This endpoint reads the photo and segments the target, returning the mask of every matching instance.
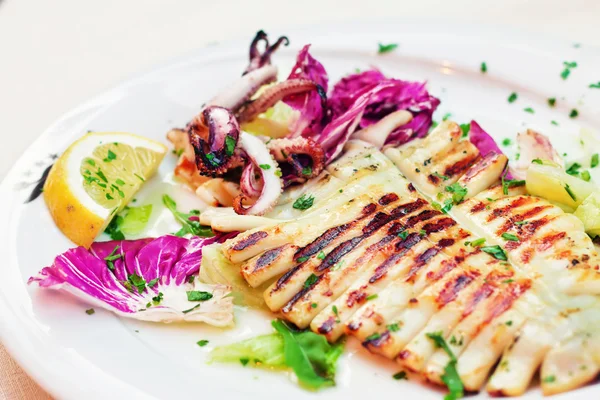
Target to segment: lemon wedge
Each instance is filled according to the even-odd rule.
[[[167,147],[160,143],[143,137],[127,133],[108,133],[90,132],[72,144],[62,155],[51,169],[44,187],[44,199],[56,226],[74,243],[81,246],[89,247],[114,216],[125,207],[146,180],[150,178],[156,171],[167,151]]]

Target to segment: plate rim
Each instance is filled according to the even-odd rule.
[[[476,35],[480,39],[495,45],[513,43],[517,39],[536,50],[547,49],[555,51],[564,48],[572,48],[573,44],[562,38],[527,31],[522,29],[499,24],[465,23],[435,20],[409,19],[398,19],[392,20],[387,18],[381,21],[364,21],[354,20],[330,23],[315,23],[291,28],[286,32],[289,37],[294,35],[319,37],[333,30],[337,33],[354,32],[357,27],[370,33],[383,33],[398,34],[408,27],[410,32],[416,29],[429,33],[442,34],[448,30],[453,33],[471,36]],[[110,381],[99,379],[98,375],[90,375],[93,369],[88,366],[84,372],[74,364],[67,365],[74,374],[88,374],[94,384],[94,388],[86,387],[85,392],[72,383],[74,375],[53,373],[53,360],[37,356],[36,351],[35,338],[30,331],[24,332],[17,329],[26,327],[26,323],[19,320],[19,315],[6,298],[4,287],[0,286],[0,316],[4,322],[0,326],[0,339],[9,354],[36,383],[56,398],[79,398],[84,395],[90,398],[105,398],[114,394],[114,387]],[[153,64],[136,72],[130,74],[66,112],[56,119],[26,148],[6,174],[0,184],[0,220],[7,222],[16,222],[16,218],[6,214],[16,206],[4,195],[12,193],[12,183],[31,153],[44,142],[65,122],[80,115],[93,105],[109,100],[113,93],[120,91],[152,74],[181,63],[189,62],[196,57],[219,58],[242,45],[247,46],[248,39],[238,38],[204,46]],[[138,398],[155,398],[129,384],[125,384],[119,387],[120,396],[134,396]],[[582,57],[600,57],[600,46],[584,44],[579,50]],[[0,241],[0,247],[4,254],[10,255],[16,239]],[[19,264],[12,256],[4,266],[8,272],[19,272]],[[8,235],[14,228],[12,223],[5,223],[5,229],[0,229],[0,237]],[[54,345],[51,352],[58,355],[65,351],[62,347]],[[117,380],[112,377],[104,375],[112,380]],[[403,29],[398,29],[399,23]]]

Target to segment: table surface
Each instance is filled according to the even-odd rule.
[[[295,26],[333,21],[419,18],[453,20],[460,23],[479,23],[496,25],[500,28],[512,27],[527,33],[541,34],[587,45],[600,45],[600,2],[593,0],[454,0],[423,0],[417,1],[395,0],[304,0],[300,3],[264,0],[245,1],[241,0],[216,1],[194,0],[105,0],[98,2],[75,0],[0,0],[0,148],[5,149],[0,160],[0,180],[4,176],[22,152],[59,116],[88,98],[153,64],[185,53],[207,44],[240,37],[250,37],[258,29],[280,34]],[[0,344],[0,399],[27,399],[50,398],[10,357]]]

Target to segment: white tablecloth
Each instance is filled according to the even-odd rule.
[[[600,1],[596,0],[389,0],[304,0],[300,1],[232,0],[108,0],[96,1],[74,0],[0,0],[0,150],[0,178],[4,176],[18,157],[52,121],[79,103],[138,71],[158,62],[181,54],[206,44],[239,37],[249,37],[260,28],[282,35],[291,26],[357,19],[402,18],[450,19],[465,24],[472,22],[511,27],[527,32],[543,33],[556,38],[589,45],[600,45]],[[21,370],[0,345],[0,399],[29,399],[50,397]]]

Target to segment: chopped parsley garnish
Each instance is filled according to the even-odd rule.
[[[552,120],[551,123],[552,125],[559,126],[558,122],[554,120]]]
[[[152,297],[152,302],[153,300],[154,305],[157,305],[161,303],[163,299],[164,295],[162,292],[159,292],[157,296]]]
[[[505,325],[510,326],[512,326],[513,322],[512,320],[508,320],[510,321],[506,321],[505,324]]]
[[[96,165],[94,160],[92,159],[86,159],[86,163],[87,163],[92,166],[95,166]]]
[[[271,165],[267,164],[260,164],[259,167],[264,170],[269,170],[271,167]]]
[[[141,294],[143,293],[146,287],[146,282],[144,278],[134,273],[129,275],[127,280],[124,284],[124,286],[129,289],[128,290],[132,291],[132,288],[135,287],[140,295]]]
[[[182,313],[186,314],[191,312],[195,310],[201,306],[201,304],[198,304],[193,307],[189,309],[182,311]]]
[[[316,303],[312,303],[311,306],[313,309],[318,307],[318,304]]]
[[[313,273],[307,278],[303,285],[304,290],[305,289],[308,289],[312,287],[318,280],[318,276]]]
[[[589,85],[589,89],[590,88],[600,89],[600,81],[597,83],[593,83]]]
[[[434,176],[438,178],[443,180],[444,181],[448,180],[450,178],[447,176],[439,174],[436,170],[436,172],[432,173],[432,176]]]
[[[377,332],[370,335],[365,338],[365,341],[371,341],[376,340],[381,338],[381,334]]]
[[[211,227],[207,226],[201,225],[197,217],[201,214],[198,210],[192,210],[188,213],[179,212],[177,209],[177,204],[170,196],[165,194],[162,199],[164,204],[171,212],[175,218],[183,227],[174,235],[178,236],[183,236],[187,234],[203,237],[212,237],[214,234]]]
[[[407,375],[405,371],[401,371],[393,375],[393,379],[398,380],[408,379]]]
[[[378,44],[378,53],[381,54],[387,53],[392,51],[396,49],[398,46],[398,44],[394,43],[387,44],[379,43]]]
[[[537,158],[535,159],[534,160],[533,158],[532,163],[536,164],[543,165],[543,161],[541,159]]]
[[[591,168],[593,168],[597,167],[600,163],[600,157],[598,153],[597,153],[593,155],[592,155],[591,159],[591,163],[590,164]]]
[[[293,208],[296,209],[300,210],[304,210],[308,209],[313,206],[314,200],[314,196],[310,195],[303,194],[302,196],[295,200],[293,204]]]
[[[512,140],[509,138],[505,138],[504,140],[503,138],[502,145],[505,146],[510,146],[512,144]]]
[[[548,98],[547,100],[550,107],[554,107],[556,103],[556,98]]]
[[[317,256],[318,259],[323,260],[325,257],[326,256],[324,252],[322,251],[320,251]]]
[[[236,145],[236,140],[231,136],[227,135],[225,138],[225,151],[228,156],[233,156]]]
[[[93,315],[95,312],[96,311],[92,308],[85,310],[86,314],[89,315]]]
[[[110,162],[116,159],[116,154],[109,149],[107,155],[108,156],[104,159],[102,160],[105,162]]]
[[[462,132],[462,138],[464,138],[468,136],[470,131],[470,124],[466,123],[468,124],[460,124],[460,128]]]
[[[512,103],[517,100],[518,96],[516,92],[514,92],[510,94],[508,98],[508,102],[511,103]]]
[[[482,73],[486,73],[487,71],[487,66],[486,62],[482,62],[480,68],[480,69]]]
[[[302,263],[308,260],[310,258],[307,256],[303,256],[305,257],[300,257],[295,260],[299,263]]]
[[[535,113],[534,109],[530,107],[526,107],[528,108],[524,108],[524,110],[522,110],[528,113],[533,114]]]
[[[591,176],[588,170],[581,172],[580,177],[583,180],[587,182],[589,182],[591,180]]]
[[[565,184],[564,189],[565,187],[565,190],[573,200],[573,201],[577,201],[576,195],[573,192],[568,184]]]
[[[302,175],[306,176],[310,176],[312,173],[312,168],[309,166],[302,168]]]
[[[451,193],[452,193],[452,200],[454,204],[458,204],[462,202],[467,194],[468,192],[467,188],[462,186],[457,182],[451,185],[447,186],[446,185],[445,191]]]
[[[243,357],[239,359],[241,364],[244,366],[246,366],[249,362],[250,361],[249,358],[245,357]]]
[[[457,359],[456,357],[444,339],[441,331],[437,332],[427,333],[427,337],[433,341],[437,348],[442,348],[446,353],[450,359],[444,370],[444,373],[441,378],[446,385],[449,391],[449,395],[445,396],[445,400],[455,400],[464,397],[464,386],[457,371]]]
[[[444,204],[440,209],[443,213],[448,214],[448,213],[452,208],[454,204],[453,200],[451,199],[446,199],[444,202]],[[423,234],[422,236],[424,236]]]
[[[399,237],[403,240],[405,240],[408,236],[409,235],[408,231],[403,231],[399,233],[398,236]]]
[[[504,232],[506,233],[502,233],[501,237],[506,240],[509,241],[513,241],[518,242],[519,240],[519,239],[516,235],[509,233]]]
[[[203,347],[207,345],[210,342],[207,340],[199,340],[197,343],[197,344],[199,347]]]
[[[104,258],[105,261],[109,270],[113,271],[115,270],[114,261],[122,258],[124,256],[121,254],[116,254],[120,247],[120,246],[117,245],[108,256]]]
[[[210,164],[214,166],[218,166],[219,164],[217,160],[214,159],[216,158],[215,156],[212,152],[205,154],[205,158],[209,161]]]
[[[427,232],[423,229],[422,229],[419,231],[419,235],[422,237],[426,236],[427,234]]]
[[[569,117],[573,119],[574,118],[576,118],[579,114],[577,109],[572,109],[569,115]]]
[[[571,72],[571,69],[578,67],[576,62],[569,62],[565,61],[564,63],[563,61],[564,67],[564,68],[560,75],[564,81],[565,80],[569,77],[569,76]]]
[[[509,194],[508,189],[510,188],[524,185],[527,182],[524,180],[509,180],[505,179],[505,175],[503,175],[501,179],[502,187],[504,196]]]
[[[387,329],[391,332],[396,332],[400,330],[400,328],[398,324],[397,323],[393,323],[389,325],[388,324]]]
[[[159,278],[156,278],[151,280],[147,283],[147,287],[150,288],[151,288],[156,285],[159,280]]]
[[[372,294],[366,297],[367,302],[368,301],[373,300],[377,298],[378,298],[378,294]]]
[[[544,377],[542,381],[545,383],[552,383],[556,381],[556,377],[554,375],[551,375]]]
[[[575,162],[567,168],[565,172],[570,175],[577,176],[580,174],[579,170],[582,166],[579,163]]]
[[[136,173],[133,174],[140,180],[140,181],[145,182],[145,179],[141,176]]]
[[[336,305],[333,305],[332,308],[332,310],[334,314],[336,317],[336,321],[334,322],[339,323],[340,323],[339,314],[338,309]]]
[[[523,220],[524,221],[519,221],[515,222],[515,225],[520,226],[525,225],[529,223],[529,221]]]
[[[445,121],[449,119],[452,115],[451,113],[447,113],[442,117],[442,121]]]
[[[188,283],[194,283],[195,277],[194,275],[190,275],[188,278]]]
[[[186,291],[187,299],[189,301],[205,301],[209,300],[213,298],[213,294],[203,291],[197,291],[193,290],[195,291]]]
[[[500,246],[496,245],[492,246],[489,246],[481,247],[481,250],[491,255],[495,258],[503,261],[507,261],[507,256],[505,252]]]
[[[484,238],[480,238],[470,242],[469,244],[473,247],[478,247],[483,245],[486,241],[486,239]]]

